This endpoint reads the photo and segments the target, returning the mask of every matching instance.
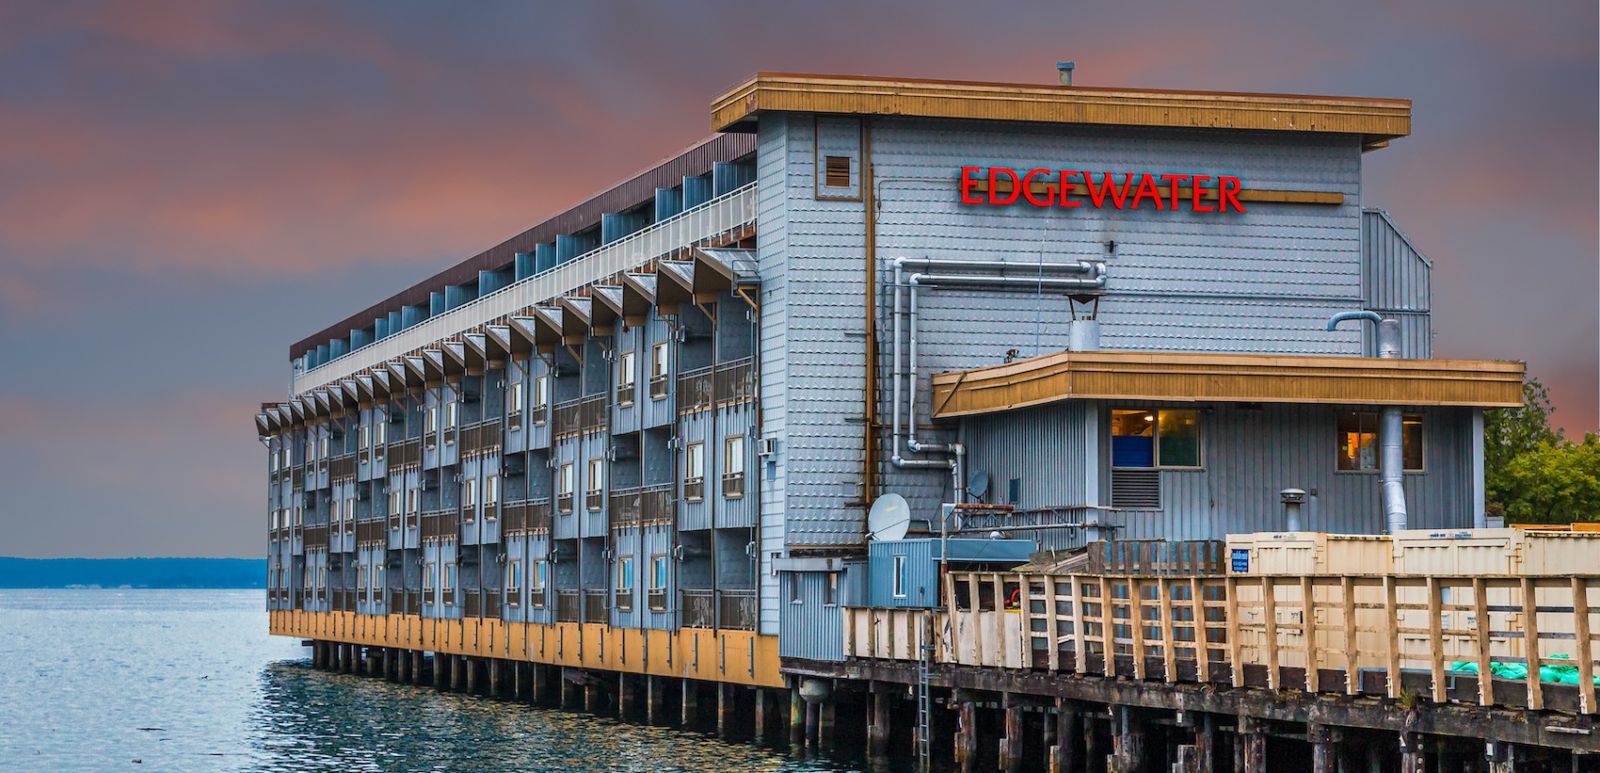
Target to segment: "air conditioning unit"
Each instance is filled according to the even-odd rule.
[[[757,452],[759,457],[770,457],[777,454],[779,442],[777,437],[763,437],[758,440]]]
[[[610,462],[615,462],[618,458],[618,447],[614,444],[607,447],[605,457]]]

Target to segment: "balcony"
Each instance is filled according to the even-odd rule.
[[[586,589],[582,591],[583,597],[583,608],[584,622],[604,622],[608,621],[607,608],[607,599],[610,591],[603,590]]]
[[[714,405],[724,405],[748,401],[754,398],[754,386],[752,361],[749,357],[681,373],[678,380],[678,407],[680,412],[690,412],[708,409]]]
[[[550,499],[531,500],[527,505],[527,519],[526,528],[531,531],[538,531],[542,530],[548,532],[552,524],[552,509]]]
[[[581,433],[582,429],[580,418],[584,402],[581,398],[556,403],[554,407],[552,433],[558,436]]]
[[[556,618],[558,622],[581,622],[581,614],[582,598],[578,590],[560,590],[556,591],[557,599]]]
[[[686,589],[680,592],[681,600],[681,627],[754,630],[758,618],[756,592],[751,589],[695,590]]]
[[[295,394],[350,376],[434,342],[453,336],[482,324],[563,295],[610,276],[633,269],[692,244],[713,239],[756,223],[756,185],[752,183],[548,270],[426,320],[311,369],[293,373],[291,387]]]
[[[641,518],[641,494],[638,488],[631,488],[620,490],[613,490],[609,498],[608,519],[610,528],[620,528],[637,526]]]
[[[647,603],[648,607],[651,611],[660,612],[666,611],[667,607],[667,591],[663,588],[652,588],[647,591]]]

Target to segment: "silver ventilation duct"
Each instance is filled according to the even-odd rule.
[[[1401,407],[1385,406],[1381,411],[1379,431],[1379,465],[1383,507],[1388,533],[1393,534],[1407,528],[1408,520],[1403,479],[1403,420]],[[1332,331],[1344,320],[1371,321],[1375,326],[1378,358],[1400,358],[1400,326],[1398,320],[1382,317],[1374,311],[1348,311],[1336,314],[1327,322],[1327,330]]]

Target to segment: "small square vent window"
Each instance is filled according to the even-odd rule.
[[[851,159],[847,156],[825,156],[825,179],[824,183],[826,187],[846,188],[850,187],[850,173]]]

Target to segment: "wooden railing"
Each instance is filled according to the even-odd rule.
[[[1600,577],[1337,575],[1289,576],[1139,576],[1096,574],[1044,575],[954,572],[945,576],[943,610],[847,609],[844,637],[847,657],[915,659],[921,642],[932,635],[936,661],[975,666],[1285,690],[1596,713],[1595,656],[1591,615],[1600,601]],[[1561,670],[1569,684],[1542,677],[1540,666]],[[1489,675],[1526,666],[1527,676],[1511,679]]]

